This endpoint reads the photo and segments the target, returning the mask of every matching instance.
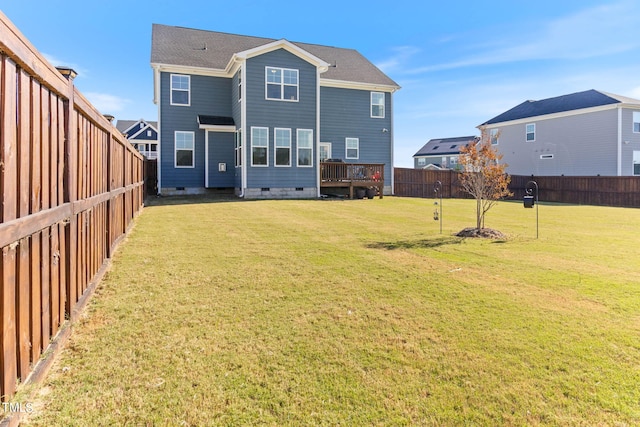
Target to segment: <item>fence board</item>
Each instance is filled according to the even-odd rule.
[[[511,181],[509,188],[514,194],[511,199],[520,200],[524,195],[526,186],[528,182],[533,180],[537,182],[539,189],[539,201],[624,207],[640,207],[640,176],[616,177],[605,177],[601,176],[587,177],[560,176],[540,177],[511,175]],[[418,169],[397,168],[394,170],[395,186],[394,193],[399,196],[410,197],[433,197],[433,185],[439,179],[443,185],[443,197],[470,197],[460,190],[457,177],[458,173],[453,171],[437,171]]]
[[[53,337],[62,329],[66,319],[77,317],[78,307],[84,306],[98,279],[104,274],[107,259],[142,207],[143,175],[143,158],[113,126],[75,88],[72,81],[61,76],[0,12],[0,310],[0,395],[3,402],[11,398],[19,381],[24,381],[45,350],[50,347]]]

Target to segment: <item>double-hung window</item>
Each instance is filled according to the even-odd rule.
[[[346,150],[345,157],[348,159],[358,159],[359,157],[359,139],[357,138],[346,138],[345,142]]]
[[[313,160],[313,130],[305,129],[297,129],[297,165],[301,167],[311,167]]]
[[[385,118],[385,94],[381,92],[371,92],[371,118]]]
[[[265,127],[251,127],[251,166],[268,166],[268,158],[269,130]]]
[[[275,128],[274,132],[275,136],[275,142],[274,146],[275,152],[275,166],[291,166],[291,129],[281,128]]]
[[[271,100],[294,101],[298,101],[299,78],[298,71],[299,70],[273,67],[265,67],[266,99]]]
[[[172,74],[170,78],[171,89],[170,100],[170,105],[175,105],[190,106],[190,75],[182,75]]]
[[[194,168],[194,156],[195,140],[194,132],[180,131],[175,131],[175,168]]]
[[[535,123],[531,124],[526,124],[526,140],[527,142],[531,142],[535,141],[535,135],[536,129]]]
[[[240,128],[235,134],[235,166],[237,167],[241,167],[242,165],[242,131]]]
[[[633,133],[640,133],[640,112],[633,112]]]

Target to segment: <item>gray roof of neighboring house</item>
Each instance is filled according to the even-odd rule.
[[[476,136],[465,136],[461,137],[457,137],[434,139],[429,140],[413,157],[459,154],[460,147],[464,146],[480,138]]]
[[[151,63],[158,64],[197,67],[224,70],[234,54],[265,45],[278,40],[266,38],[247,36],[157,24],[152,25],[152,40]],[[325,79],[399,87],[396,83],[363,56],[355,50],[295,42],[289,42],[332,65],[321,77]]]
[[[117,120],[115,125],[118,130],[122,132],[124,132],[134,125],[141,122],[143,120],[141,119],[139,120]],[[158,125],[157,126],[157,121],[148,121],[144,120],[144,122],[150,125],[156,129],[157,129]]]
[[[535,101],[532,100],[526,101],[499,115],[485,122],[480,126],[551,114],[588,108],[621,103],[627,103],[640,104],[639,100],[599,91],[591,89],[586,91]]]

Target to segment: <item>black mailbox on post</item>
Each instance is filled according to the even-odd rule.
[[[533,208],[534,204],[535,204],[535,200],[533,195],[525,195],[523,198],[524,208]]]

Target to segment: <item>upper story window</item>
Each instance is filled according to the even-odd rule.
[[[238,70],[238,101],[241,101],[242,97],[242,69]]]
[[[417,162],[418,166],[422,166],[426,165],[426,158],[422,157],[419,157],[417,160]]]
[[[385,94],[380,92],[371,92],[371,118],[385,118]]]
[[[175,131],[175,168],[194,168],[194,161],[195,141],[194,132],[182,131]]]
[[[171,74],[171,94],[170,105],[179,105],[190,106],[190,75],[179,75]]]
[[[345,157],[348,159],[358,159],[359,157],[359,139],[357,138],[346,138],[345,142],[346,150]]]
[[[499,143],[499,130],[497,129],[491,129],[490,132],[490,137],[491,145],[498,145]]]
[[[266,74],[265,78],[266,84],[266,99],[272,100],[293,101],[298,101],[298,89],[299,85],[298,80],[298,70],[272,67],[266,67]]]
[[[531,142],[535,141],[535,131],[536,131],[535,127],[535,123],[531,124],[526,124],[526,140],[527,142]]]
[[[633,132],[636,133],[640,133],[640,112],[633,112]]]

